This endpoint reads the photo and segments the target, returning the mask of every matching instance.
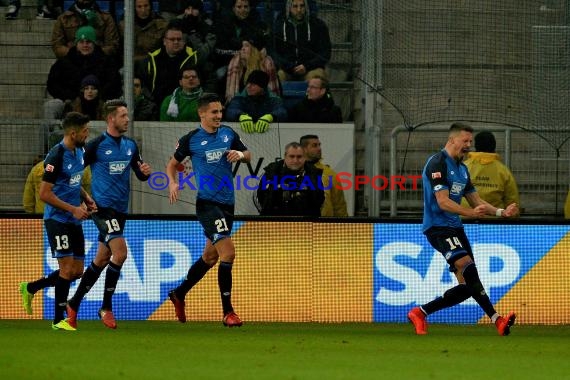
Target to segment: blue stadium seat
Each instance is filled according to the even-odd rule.
[[[289,110],[291,108],[305,97],[306,92],[308,84],[304,81],[286,81],[281,83],[282,94],[282,98],[284,103],[285,108]]]

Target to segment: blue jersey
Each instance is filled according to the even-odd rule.
[[[434,226],[444,227],[461,228],[462,224],[461,218],[457,214],[444,211],[439,207],[435,195],[438,191],[445,190],[449,190],[449,198],[459,205],[464,195],[474,192],[475,189],[471,182],[469,173],[467,168],[462,162],[458,162],[449,156],[445,149],[427,159],[422,175],[424,200],[423,229],[424,232]]]
[[[232,205],[235,203],[233,186],[232,163],[227,161],[227,152],[231,150],[246,151],[247,147],[242,143],[238,134],[228,126],[222,125],[213,133],[209,133],[201,127],[190,132],[179,140],[174,156],[177,161],[182,162],[187,155],[191,158],[193,170],[195,174],[196,185],[198,189],[197,198],[228,205]]]
[[[81,203],[81,185],[84,168],[84,153],[82,148],[76,148],[72,150],[67,149],[61,141],[50,150],[44,161],[44,174],[42,180],[54,185],[52,189],[53,193],[61,200],[74,206],[79,206]],[[82,222],[77,219],[69,212],[52,206],[46,203],[44,210],[44,220],[52,219],[64,223],[80,224]]]
[[[147,180],[148,176],[143,175],[139,167],[139,163],[142,163],[137,144],[134,140],[125,136],[117,137],[113,137],[106,132],[97,138],[91,141],[86,145],[85,156],[85,166],[90,165],[92,172],[92,182],[91,189],[93,198],[98,207],[107,208],[111,208],[122,213],[127,213],[128,209],[130,188],[130,170],[132,169],[140,180]]]

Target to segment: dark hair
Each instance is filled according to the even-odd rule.
[[[305,135],[300,138],[300,144],[304,147],[306,147],[307,146],[309,142],[308,140],[314,139],[318,139],[320,138],[316,135],[312,134],[307,134],[309,135]]]
[[[181,80],[185,71],[194,71],[198,77],[199,80],[201,78],[200,73],[196,67],[197,66],[191,65],[184,65],[179,69],[178,76],[178,80]]]
[[[496,141],[494,136],[492,132],[487,131],[483,131],[478,133],[475,137],[475,145],[476,151],[481,152],[495,153],[496,149]]]
[[[63,119],[61,126],[66,132],[72,129],[77,129],[84,128],[85,124],[89,123],[89,116],[83,114],[78,112],[69,112]]]
[[[103,106],[103,116],[105,120],[106,120],[109,115],[114,113],[120,107],[127,107],[127,103],[124,100],[120,99],[112,99],[106,101]]]
[[[221,103],[220,97],[217,94],[213,93],[204,93],[198,100],[198,109],[205,107],[207,107],[210,103],[214,103],[217,102]]]
[[[454,134],[459,132],[464,131],[471,133],[474,131],[472,127],[464,123],[458,122],[456,122],[452,124],[449,129],[449,134]]]

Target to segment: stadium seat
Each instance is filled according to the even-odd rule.
[[[281,83],[282,93],[282,97],[284,104],[285,108],[289,110],[291,108],[305,97],[306,92],[308,83],[304,81],[285,81]]]

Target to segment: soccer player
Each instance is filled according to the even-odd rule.
[[[496,326],[499,335],[508,335],[517,315],[512,311],[505,317],[500,316],[495,310],[480,280],[471,247],[464,230],[460,216],[480,218],[486,215],[495,215],[499,217],[510,217],[518,215],[518,207],[516,203],[509,204],[505,209],[497,208],[480,198],[471,181],[467,167],[461,162],[469,151],[473,140],[473,128],[465,124],[455,122],[450,128],[447,142],[443,150],[428,159],[423,171],[424,206],[423,231],[431,245],[444,256],[449,266],[449,270],[455,274],[459,284],[446,291],[443,295],[428,303],[412,309],[408,314],[408,318],[415,327],[416,334],[421,335],[427,334],[427,316],[435,312],[458,304],[472,297]],[[472,208],[462,207],[460,203],[464,196]]]
[[[190,155],[198,186],[196,205],[196,215],[205,233],[207,240],[202,256],[191,266],[185,279],[178,287],[168,293],[174,306],[176,316],[181,323],[186,322],[185,305],[185,296],[195,284],[199,282],[207,272],[211,268],[220,260],[218,271],[218,283],[221,296],[223,315],[222,323],[227,327],[242,326],[242,321],[234,311],[231,301],[232,277],[232,267],[235,256],[235,247],[230,236],[234,217],[234,198],[232,164],[236,162],[250,162],[251,154],[232,128],[221,124],[222,116],[222,104],[216,94],[204,94],[198,101],[198,113],[201,121],[200,126],[179,139],[176,151],[166,167],[169,180],[169,196],[171,204],[177,201],[179,188],[176,177],[178,164]]]
[[[44,222],[53,258],[57,259],[59,269],[44,278],[32,283],[20,283],[20,289],[27,314],[32,314],[31,303],[34,295],[38,290],[50,286],[55,286],[55,308],[52,326],[53,330],[65,330],[72,331],[76,329],[64,317],[66,304],[71,282],[82,276],[85,253],[84,237],[81,221],[88,218],[91,210],[96,210],[95,202],[81,186],[84,169],[83,147],[89,134],[89,117],[76,112],[70,112],[64,119],[62,124],[64,132],[63,140],[50,150],[44,161],[44,173],[40,188],[40,199],[46,204],[44,210]]]
[[[95,258],[85,271],[74,296],[68,300],[67,310],[69,325],[77,327],[77,314],[82,299],[97,281],[104,268],[107,267],[104,288],[103,302],[98,314],[105,326],[114,330],[117,326],[112,310],[112,299],[120,274],[122,266],[127,257],[127,248],[124,236],[124,231],[129,202],[130,186],[130,170],[132,169],[140,181],[146,181],[152,172],[149,164],[142,161],[137,144],[134,140],[123,135],[127,132],[129,121],[127,105],[123,100],[110,100],[104,103],[103,112],[107,125],[106,132],[87,144],[85,154],[85,166],[91,165],[92,174],[92,194],[98,208],[97,212],[91,215],[99,231],[99,241],[97,254]]]

